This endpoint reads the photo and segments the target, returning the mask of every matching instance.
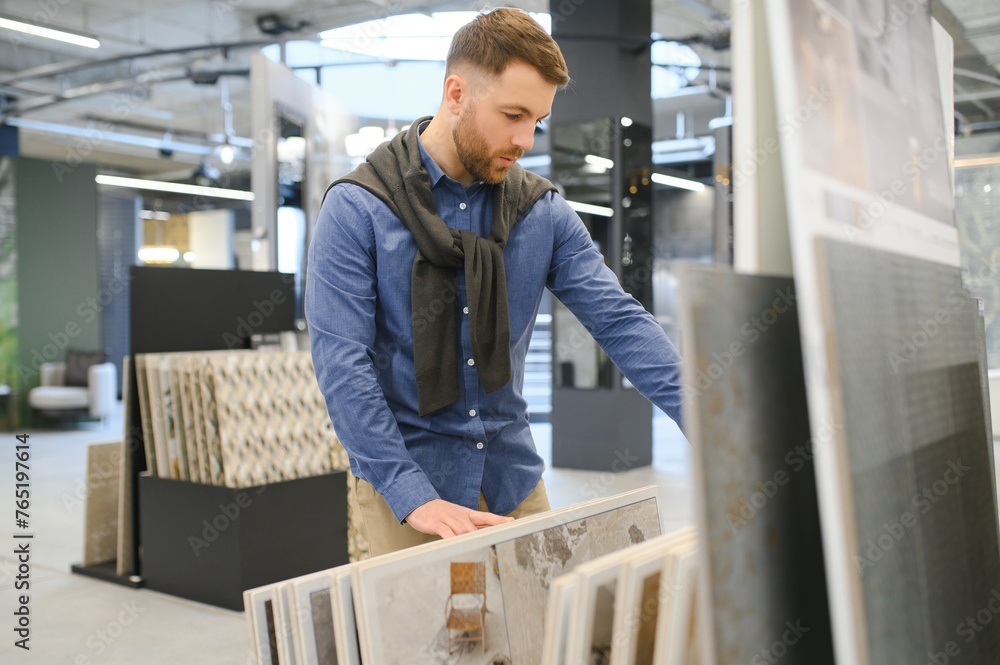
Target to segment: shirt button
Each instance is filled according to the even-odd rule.
[[[465,202],[461,202],[459,205],[459,207],[461,210],[465,210],[467,208],[467,204]]]
[[[465,314],[469,314],[469,309],[466,305],[466,307],[463,307],[463,313]]]
[[[475,362],[473,358],[469,358],[466,363],[470,366],[474,366]]]
[[[469,412],[469,416],[471,417],[475,417],[476,415],[476,411],[475,409],[471,409]]]
[[[481,450],[484,448],[484,444],[481,442],[477,442],[476,447],[477,449]]]

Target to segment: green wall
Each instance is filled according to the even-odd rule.
[[[11,157],[0,157],[0,383],[16,388],[16,368],[18,363],[17,346],[17,279],[16,220],[14,206],[15,196],[14,181],[15,159]]]
[[[53,161],[19,158],[16,164],[15,181],[16,201],[18,335],[18,359],[19,388],[24,396],[31,387],[38,385],[38,368],[43,361],[63,359],[66,346],[95,350],[100,344],[100,306],[98,270],[97,204],[96,165],[83,163],[70,167]]]

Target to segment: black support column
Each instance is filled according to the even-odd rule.
[[[650,0],[552,0],[552,33],[564,53],[573,81],[567,91],[556,96],[552,117],[552,178],[579,213],[597,245],[627,291],[648,309],[652,308],[652,129],[652,106],[650,96],[650,58],[651,10]],[[557,301],[553,309],[553,393],[552,398],[553,466],[567,468],[620,471],[652,464],[652,405],[628,383],[574,316]]]

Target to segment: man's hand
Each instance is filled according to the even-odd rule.
[[[515,518],[501,516],[486,512],[472,510],[462,506],[439,499],[434,499],[413,510],[405,519],[406,523],[418,531],[446,538],[475,531],[482,528],[509,522]]]

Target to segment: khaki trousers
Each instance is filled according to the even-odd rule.
[[[352,507],[359,532],[368,541],[371,557],[438,540],[439,536],[421,533],[407,524],[400,524],[381,495],[376,492],[370,483],[351,474],[354,501]],[[516,519],[547,511],[551,507],[541,478],[535,488],[516,508],[507,515]],[[481,491],[478,509],[484,512],[488,511],[484,496]]]

